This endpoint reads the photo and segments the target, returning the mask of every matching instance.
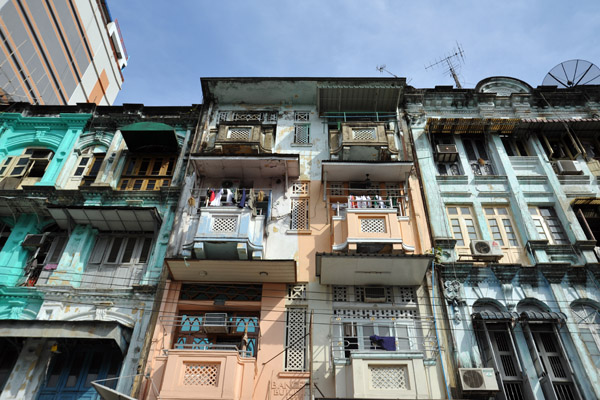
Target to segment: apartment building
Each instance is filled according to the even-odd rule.
[[[122,70],[127,64],[128,57],[117,19],[112,17],[105,0],[61,0],[45,2],[27,0],[3,1],[0,7],[0,87],[2,91],[0,98],[3,102],[27,102],[39,105],[73,105],[86,102],[109,106],[113,103],[123,84]]]

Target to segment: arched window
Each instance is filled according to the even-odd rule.
[[[96,179],[100,171],[100,169],[106,154],[106,148],[103,146],[91,146],[84,149],[77,161],[68,183],[68,188],[75,189],[80,186],[90,186]]]
[[[597,368],[600,368],[600,309],[589,302],[583,301],[579,301],[571,304],[571,308],[574,318],[574,322],[577,323],[581,338],[585,344],[590,356]]]
[[[2,181],[1,187],[5,189],[20,189],[22,185],[32,185],[40,181],[44,174],[54,154],[52,150],[41,148],[26,148],[20,156],[7,156],[0,165],[0,178],[4,178]]]

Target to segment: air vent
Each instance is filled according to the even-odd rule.
[[[227,313],[206,313],[204,317],[203,328],[206,333],[228,333],[227,317]]]
[[[29,250],[34,250],[39,247],[45,242],[47,235],[48,237],[48,232],[43,234],[28,234],[25,238],[21,244],[21,246]]]
[[[459,373],[463,392],[471,393],[476,392],[492,392],[499,391],[499,389],[494,370],[493,368],[460,368]]]
[[[371,303],[381,303],[386,302],[386,291],[385,287],[364,287],[364,302]]]
[[[470,244],[471,250],[471,254],[474,259],[491,260],[497,260],[503,257],[503,253],[500,246],[498,242],[493,240],[472,240]]]
[[[458,157],[458,153],[456,145],[452,144],[440,144],[436,146],[436,160],[439,162],[455,162]]]
[[[583,174],[583,171],[579,169],[579,168],[576,162],[572,160],[560,160],[556,162],[556,166],[559,174],[562,175],[579,175]]]

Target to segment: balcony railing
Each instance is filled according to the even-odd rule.
[[[345,203],[340,202],[336,202],[334,208],[336,211],[336,215],[339,216],[344,209],[384,209],[388,210],[392,209],[396,210],[399,216],[407,216],[408,196],[406,195],[390,196],[383,196],[377,195],[372,197],[368,195],[360,196],[349,195]]]

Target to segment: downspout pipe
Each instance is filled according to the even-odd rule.
[[[437,323],[436,314],[436,309],[435,300],[436,296],[435,287],[435,261],[432,261],[432,297],[431,295],[432,302],[432,306],[434,327],[438,349],[440,357],[440,363],[442,368],[442,372],[444,380],[447,396],[448,399],[452,399],[450,390],[447,378],[447,375],[442,354]]]

